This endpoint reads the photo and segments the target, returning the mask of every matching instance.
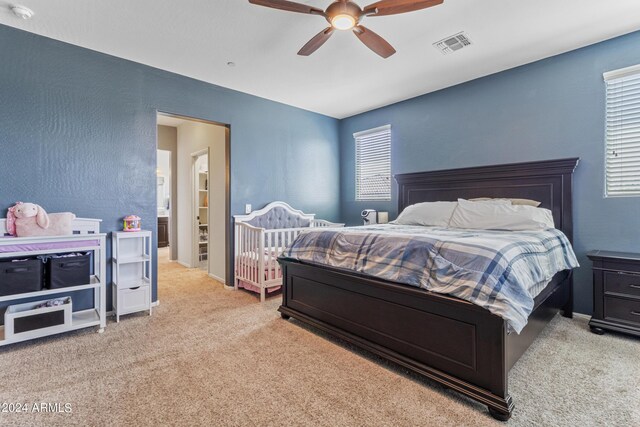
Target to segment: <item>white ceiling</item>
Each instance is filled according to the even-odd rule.
[[[247,0],[201,0],[179,1],[155,0],[81,0],[23,0],[24,5],[35,10],[34,19],[21,21],[9,12],[7,0],[0,0],[0,23],[219,85],[339,118],[345,117],[591,44],[640,29],[640,0],[446,0],[442,5],[408,14],[364,19],[363,24],[387,39],[398,51],[386,61],[371,52],[350,32],[338,32],[310,58],[296,55],[299,48],[328,24],[321,17],[280,11],[249,4]],[[434,49],[432,43],[460,31],[466,31],[474,44],[468,48],[447,56]],[[302,0],[323,9],[330,4],[330,0]],[[226,66],[229,61],[235,62],[235,67]],[[360,6],[376,1],[369,0]]]
[[[157,117],[157,124],[160,125],[168,126],[173,127],[177,127],[184,123],[186,120],[181,118],[175,117],[162,114],[158,114]]]

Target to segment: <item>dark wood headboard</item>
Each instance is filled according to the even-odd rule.
[[[572,176],[580,158],[563,159],[444,170],[394,175],[399,186],[398,197],[398,209],[399,213],[407,206],[417,203],[431,201],[455,201],[459,198],[469,199],[481,197],[502,198],[525,198],[540,201],[541,206],[552,211],[556,228],[560,229],[572,241],[573,224],[572,219]]]

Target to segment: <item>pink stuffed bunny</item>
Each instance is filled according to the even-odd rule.
[[[19,237],[67,235],[72,234],[72,223],[75,218],[75,214],[67,212],[48,215],[46,211],[37,204],[18,202],[8,210],[6,225],[8,233]]]

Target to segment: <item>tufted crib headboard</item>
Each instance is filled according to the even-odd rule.
[[[270,203],[263,208],[246,215],[234,215],[235,223],[240,222],[246,223],[255,227],[262,228],[269,230],[276,229],[282,229],[310,227],[312,222],[315,218],[315,214],[306,214],[299,210],[293,208],[285,202],[280,201],[276,201]]]

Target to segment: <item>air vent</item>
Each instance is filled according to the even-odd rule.
[[[446,38],[435,43],[432,45],[445,54],[449,54],[459,50],[472,44],[468,36],[463,32],[454,35]]]

